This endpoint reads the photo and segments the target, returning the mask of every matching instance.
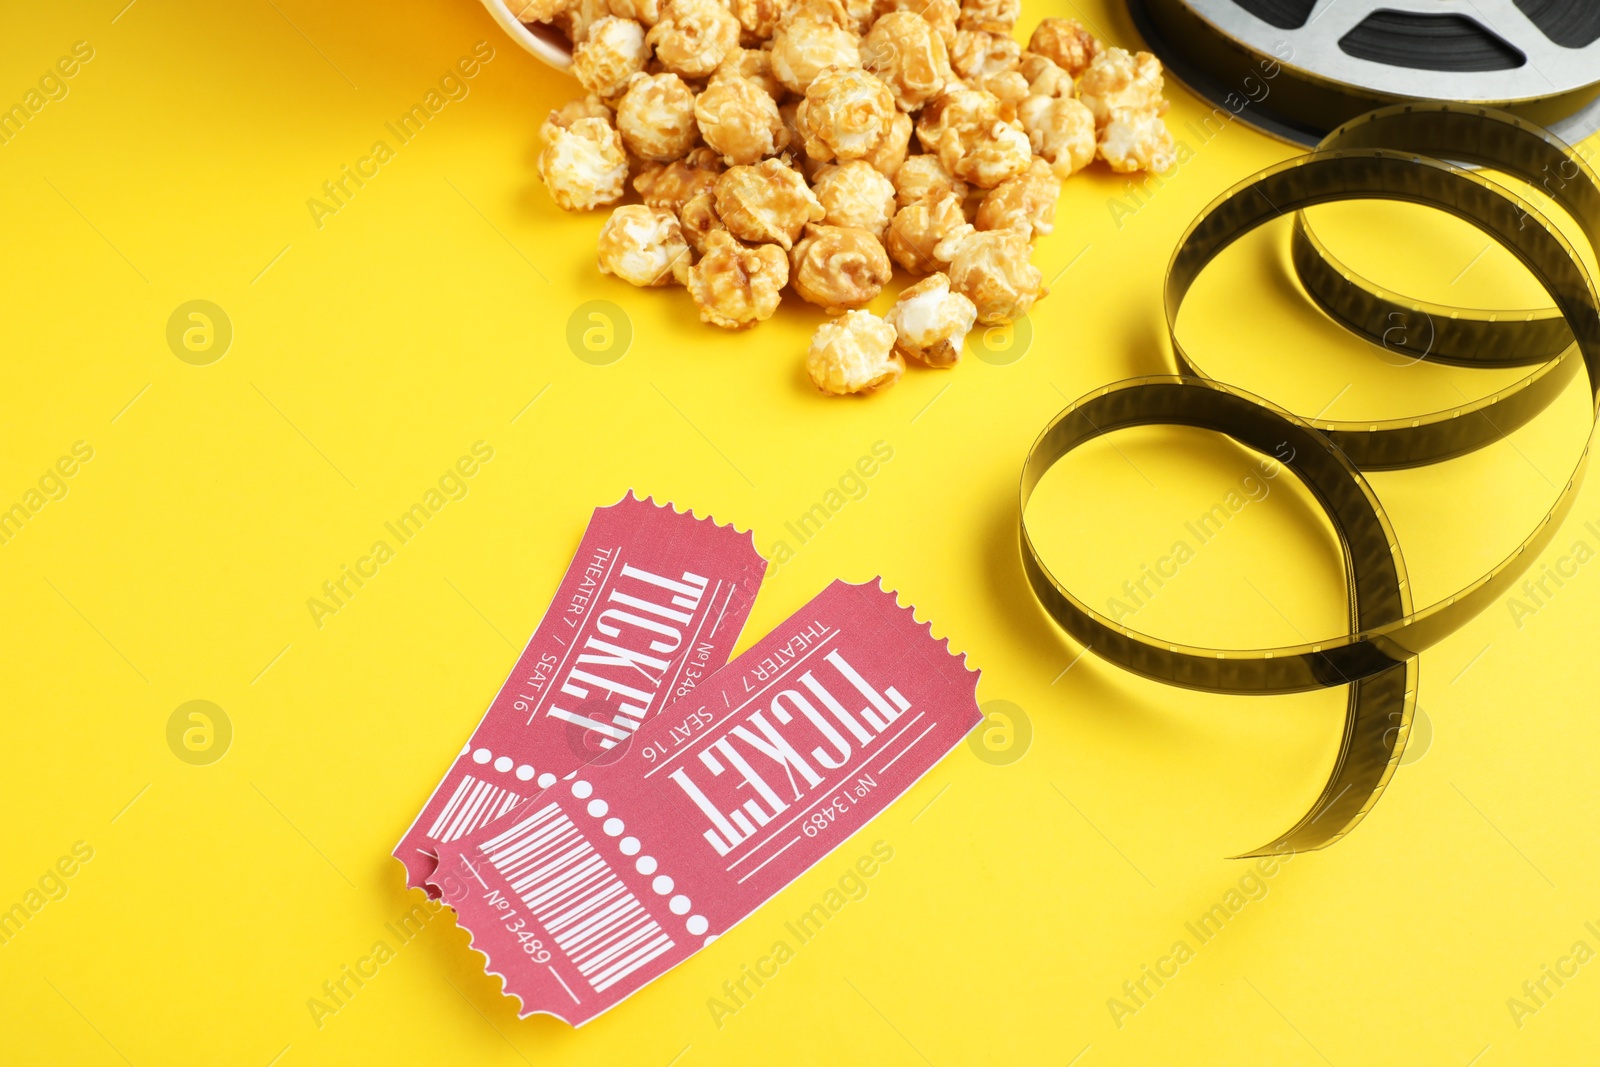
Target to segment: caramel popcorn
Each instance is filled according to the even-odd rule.
[[[757,84],[779,103],[787,94],[787,90],[772,72],[771,53],[765,50],[749,48],[738,48],[730,51],[713,75],[713,79],[732,76],[744,77]]]
[[[737,75],[718,75],[696,99],[694,111],[700,132],[707,145],[721,153],[729,165],[752,164],[783,149],[788,144],[789,132],[780,115],[776,101],[754,81]]]
[[[601,205],[613,203],[623,195],[628,166],[621,137],[606,119],[586,117],[574,120],[567,127],[551,126],[551,139],[538,158],[537,169],[553,199],[564,211],[589,210]]]
[[[975,230],[965,215],[961,201],[951,191],[917,201],[900,208],[891,222],[886,239],[887,249],[895,261],[911,273],[920,274],[949,269],[957,249]]]
[[[807,155],[803,150],[804,139],[799,130],[797,119],[799,101],[791,99],[779,104],[779,112],[788,133],[788,142],[793,150],[788,157],[791,164],[799,169],[808,182],[814,178],[815,174],[823,164]]]
[[[886,0],[842,0],[851,28],[859,35],[864,35],[873,24],[884,14],[893,9]]]
[[[598,262],[601,272],[615,275],[636,286],[645,287],[664,285],[672,281],[682,284],[686,282],[690,265],[688,247],[683,237],[678,220],[672,212],[643,205],[624,205],[615,209],[602,228],[598,240]]]
[[[698,135],[694,110],[695,94],[676,73],[651,74],[634,74],[617,108],[616,125],[628,150],[641,159],[668,162],[683,157],[693,145]]]
[[[702,147],[691,150],[683,159],[667,163],[647,162],[633,180],[633,186],[647,205],[678,212],[686,202],[698,192],[711,189],[724,168],[718,153],[711,148]]]
[[[1061,184],[1046,161],[1035,158],[1027,171],[1000,184],[985,195],[977,211],[976,226],[979,231],[1012,230],[1019,232],[1026,239],[1035,234],[1046,235],[1052,231],[1056,205],[1061,189]]]
[[[585,40],[594,24],[603,18],[610,17],[614,14],[608,0],[577,0],[573,4],[555,17],[554,24],[564,31],[575,46]]]
[[[791,93],[804,93],[816,77],[825,69],[859,67],[860,61],[858,36],[847,26],[830,18],[816,5],[807,5],[794,10],[784,17],[772,38],[771,59],[773,73]]]
[[[575,121],[582,118],[595,118],[603,120],[608,126],[612,124],[612,112],[597,95],[589,94],[588,96],[568,102],[558,109],[552,111],[540,128],[541,139],[547,144],[552,143],[560,132],[570,128]]]
[[[696,193],[683,203],[678,212],[682,232],[687,242],[698,253],[705,253],[710,235],[715,232],[726,232],[726,227],[716,212],[713,188],[708,188]]]
[[[1074,18],[1048,18],[1041,21],[1029,39],[1028,50],[1046,57],[1074,78],[1082,74],[1100,50],[1100,43]]]
[[[884,247],[870,231],[843,226],[811,225],[793,249],[791,283],[798,296],[832,314],[844,309],[861,307],[875,298],[892,276],[893,270]]]
[[[1115,172],[1124,173],[1147,170],[1162,174],[1175,164],[1175,145],[1170,133],[1159,116],[1147,109],[1113,109],[1100,132],[1097,148],[1098,154]]]
[[[730,10],[741,26],[741,43],[750,49],[757,48],[773,35],[781,18],[789,8],[791,0],[730,0]]]
[[[738,46],[741,26],[735,16],[718,0],[671,0],[662,9],[661,17],[650,30],[646,38],[656,57],[666,70],[687,78],[704,77],[716,69],[731,50]]]
[[[736,236],[752,242],[769,242],[789,250],[807,222],[821,221],[825,213],[821,204],[806,184],[802,175],[779,159],[768,159],[758,164],[732,167],[719,178],[715,186],[715,206],[722,223]]]
[[[826,393],[867,392],[898,380],[907,359],[934,367],[954,366],[973,324],[1002,325],[1024,315],[1045,292],[1040,272],[1028,262],[1031,238],[1051,233],[1061,181],[1100,158],[1111,172],[1164,171],[1176,164],[1177,146],[1165,125],[1162,67],[1152,55],[1106,47],[1072,18],[1046,18],[1033,31],[1026,50],[1012,37],[1021,0],[509,0],[527,20],[557,25],[573,43],[573,73],[588,94],[552,112],[540,127],[539,172],[558,205],[584,211],[620,200],[631,164],[643,204],[615,208],[600,230],[599,268],[641,287],[685,283],[704,322],[735,330],[774,315],[783,286],[840,318],[819,328],[806,361],[811,378]],[[859,309],[878,296],[897,265],[925,278],[904,290],[885,322]]]
[[[813,183],[813,191],[825,210],[824,222],[828,225],[864,229],[881,239],[896,209],[894,184],[865,161],[853,160],[821,167]]]
[[[953,177],[944,166],[937,155],[925,154],[907,158],[893,177],[897,204],[901,207],[922,199],[939,196],[945,193],[953,193],[958,201],[964,201],[969,191],[967,184]]]
[[[912,12],[922,18],[932,26],[948,47],[954,43],[960,11],[960,0],[893,0],[891,10]]]
[[[644,28],[639,22],[608,16],[594,22],[585,38],[574,46],[572,72],[586,89],[603,97],[613,97],[622,92],[631,76],[644,70],[649,57]]]
[[[660,19],[664,4],[659,0],[609,0],[610,11],[615,16],[636,21],[647,27],[653,27]]]
[[[876,77],[858,67],[825,70],[811,82],[797,111],[796,122],[803,138],[806,154],[822,162],[863,158],[870,153],[888,132],[895,109],[894,99],[888,87]]]
[[[1025,50],[1021,57],[1018,72],[1027,80],[1029,95],[1039,95],[1049,97],[1072,97],[1076,95],[1076,89],[1071,74],[1045,55]]]
[[[949,273],[951,286],[972,301],[976,308],[978,321],[988,324],[1004,324],[1022,317],[1036,301],[1047,293],[1042,284],[1042,273],[1028,262],[1029,246],[1027,239],[1015,230],[977,232],[963,240],[956,251]]]
[[[954,40],[949,49],[949,60],[956,74],[966,80],[981,79],[1006,71],[1016,69],[1020,64],[1021,46],[1007,35],[965,29],[956,31]]]
[[[903,112],[913,111],[938,94],[953,77],[944,41],[930,23],[911,11],[894,11],[880,17],[862,39],[859,50],[862,66],[883,81],[890,89],[896,104]]]
[[[934,273],[902,291],[885,319],[896,330],[895,350],[903,356],[933,367],[944,368],[954,366],[959,360],[964,339],[975,323],[976,307],[966,296],[950,290],[947,275]]]
[[[892,179],[907,158],[909,146],[913,131],[913,122],[910,116],[902,111],[896,111],[891,118],[888,131],[871,152],[862,158],[881,174]]]
[[[1010,34],[1021,12],[1021,0],[963,0],[960,11],[959,24],[962,29],[988,32],[1004,35]]]
[[[1165,111],[1167,103],[1162,95],[1164,81],[1159,60],[1148,52],[1130,53],[1114,46],[1098,53],[1083,72],[1077,86],[1078,96],[1092,111],[1098,126],[1103,126],[1110,120],[1111,112],[1120,109],[1142,110],[1157,115]]]
[[[699,311],[702,321],[728,329],[741,329],[772,317],[780,301],[782,288],[788,279],[788,263],[783,251],[773,245],[745,246],[724,230],[709,233],[703,258],[688,270],[687,288]]]
[[[828,395],[867,393],[895,384],[904,372],[904,360],[894,349],[896,334],[894,328],[877,316],[865,311],[849,311],[844,316],[822,323],[814,334],[807,356],[806,367],[808,375],[819,390]]]
[[[1009,119],[1017,106],[1031,93],[1030,82],[1020,69],[1012,69],[972,80],[972,87],[986,90],[1011,109],[1009,114],[1004,106],[1001,115]]]
[[[1037,95],[1028,97],[1018,108],[1018,115],[1035,154],[1049,163],[1058,178],[1064,179],[1086,166],[1095,158],[1097,142],[1094,117],[1086,105],[1076,98]]]
[[[1020,129],[1001,119],[1001,101],[988,91],[958,88],[944,92],[925,108],[917,127],[918,137],[926,149],[937,152],[946,169],[954,176],[982,188],[991,188],[1027,169],[1032,157],[1028,136]]]

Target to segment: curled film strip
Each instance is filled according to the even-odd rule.
[[[1317,802],[1295,826],[1247,856],[1324,848],[1350,831],[1378,799],[1402,753],[1415,704],[1419,653],[1454,632],[1507,591],[1553,537],[1575,498],[1588,458],[1587,442],[1552,508],[1516,548],[1488,572],[1440,602],[1414,606],[1402,552],[1386,513],[1362,471],[1425,466],[1491,444],[1544,409],[1582,364],[1588,376],[1592,415],[1600,410],[1600,299],[1575,248],[1532,203],[1488,178],[1444,160],[1478,163],[1543,187],[1580,222],[1592,242],[1600,231],[1600,182],[1591,168],[1551,134],[1510,114],[1469,106],[1419,103],[1380,109],[1337,128],[1315,151],[1257,174],[1220,196],[1192,223],[1173,254],[1165,282],[1165,311],[1178,374],[1130,379],[1090,392],[1056,416],[1033,443],[1022,471],[1020,541],[1025,575],[1043,607],[1062,628],[1102,658],[1148,678],[1193,689],[1232,694],[1281,694],[1348,685],[1349,693],[1340,752]],[[1426,358],[1478,366],[1534,366],[1523,379],[1482,400],[1411,418],[1354,423],[1305,418],[1207,375],[1177,337],[1177,314],[1194,280],[1225,247],[1265,222],[1316,204],[1359,199],[1401,200],[1442,209],[1473,224],[1519,258],[1553,299],[1556,312],[1540,316],[1446,315],[1453,333]],[[1263,455],[1277,455],[1310,492],[1338,534],[1349,595],[1349,629],[1324,640],[1266,649],[1218,649],[1171,643],[1118,624],[1069,591],[1044,563],[1027,526],[1027,501],[1046,471],[1067,452],[1102,434],[1149,423],[1183,425],[1220,433]],[[1390,309],[1423,309],[1352,276],[1332,259],[1301,220],[1295,260],[1319,304],[1343,325],[1378,343]]]

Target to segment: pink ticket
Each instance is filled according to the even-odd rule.
[[[575,770],[496,823],[440,848],[434,881],[506,991],[522,1002],[520,1014],[549,1013],[578,1026],[615,1005],[725,932],[833,850],[912,786],[982,719],[975,700],[978,674],[879,586],[835,582],[765,638],[638,729],[616,760]]]
[[[576,769],[609,755],[654,715],[726,663],[746,619],[766,567],[749,534],[633,496],[631,492],[615,505],[597,508],[552,603],[496,698],[394,853],[407,869],[409,887],[424,887],[440,845],[460,839]]]

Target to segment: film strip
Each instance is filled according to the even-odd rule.
[[[1165,312],[1178,374],[1131,379],[1096,390],[1062,411],[1035,440],[1022,471],[1020,539],[1024,572],[1045,610],[1062,628],[1102,658],[1148,678],[1187,688],[1233,694],[1279,694],[1342,686],[1350,689],[1341,744],[1332,772],[1315,805],[1290,830],[1245,856],[1323,848],[1347,834],[1376,802],[1400,761],[1415,706],[1419,653],[1453,633],[1506,592],[1551,540],[1574,501],[1588,461],[1587,441],[1552,508],[1520,544],[1487,573],[1435,604],[1414,605],[1401,546],[1363,471],[1422,467],[1487,446],[1538,415],[1582,365],[1588,379],[1592,415],[1600,411],[1600,298],[1576,249],[1534,204],[1489,178],[1445,160],[1483,165],[1543,188],[1578,221],[1592,243],[1600,239],[1600,181],[1584,160],[1551,134],[1508,113],[1463,105],[1415,104],[1379,109],[1337,128],[1312,152],[1257,174],[1220,196],[1192,223],[1174,252],[1165,281]],[[1073,594],[1046,566],[1027,527],[1027,500],[1047,470],[1072,449],[1103,434],[1148,423],[1184,425],[1219,433],[1284,463],[1308,489],[1338,534],[1349,595],[1349,629],[1320,641],[1267,649],[1219,649],[1171,643],[1116,623]],[[1515,317],[1439,312],[1449,331],[1424,358],[1470,366],[1531,366],[1523,379],[1477,401],[1409,418],[1352,423],[1303,417],[1207,375],[1177,337],[1177,313],[1196,278],[1222,250],[1259,225],[1296,212],[1295,264],[1317,304],[1357,335],[1379,344],[1391,313],[1429,313],[1429,306],[1384,291],[1351,274],[1331,257],[1299,212],[1316,204],[1359,199],[1401,200],[1442,209],[1476,226],[1523,262],[1554,301],[1553,311]]]

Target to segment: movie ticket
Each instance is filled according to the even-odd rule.
[[[857,831],[915,783],[982,719],[976,703],[977,672],[879,586],[835,582],[761,641],[638,729],[613,759],[577,769],[491,825],[440,847],[433,880],[505,988],[522,1002],[520,1014],[549,1013],[578,1026],[613,1006],[736,924]]]
[[[630,738],[641,725],[727,662],[767,567],[750,534],[634,497],[631,492],[615,505],[597,508],[550,607],[480,724],[393,853],[406,867],[409,887],[424,887],[440,845],[454,841],[515,807],[519,802]]]

